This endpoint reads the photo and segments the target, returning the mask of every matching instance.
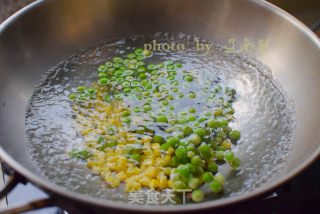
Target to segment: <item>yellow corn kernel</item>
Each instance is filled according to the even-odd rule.
[[[151,178],[155,178],[157,175],[160,169],[156,167],[150,166],[150,168],[149,166],[145,172],[145,175]]]
[[[172,188],[172,181],[170,179],[167,183],[168,187],[171,188]]]
[[[223,146],[227,149],[231,149],[231,142],[228,140],[223,140],[223,143],[222,141],[221,146]]]
[[[145,176],[143,176],[139,181],[141,184],[142,185],[147,187],[147,185],[148,187],[151,179],[149,177]]]
[[[121,181],[123,181],[127,179],[127,176],[124,171],[118,173],[114,176],[117,178]]]
[[[134,134],[130,133],[126,136],[128,137],[126,138],[128,143],[133,143],[137,141],[137,136]]]
[[[153,155],[156,157],[160,157],[161,155],[161,151],[157,149],[158,150],[154,150],[153,153]]]
[[[111,186],[113,187],[117,187],[120,183],[120,179],[113,177],[112,181],[111,182]]]
[[[91,160],[90,160],[88,161],[87,162],[87,167],[90,168],[91,168],[97,164],[93,161]]]
[[[158,149],[160,149],[160,144],[158,143],[153,143],[152,145],[151,143],[151,148],[155,150]]]
[[[146,158],[142,161],[142,165],[148,165],[149,166],[154,165],[154,159],[149,157],[147,158]]]
[[[159,177],[159,187],[162,188],[166,188],[168,185],[168,181],[166,176],[163,176]]]
[[[142,142],[145,143],[151,143],[152,141],[152,137],[147,135],[146,135],[142,138]]]
[[[169,147],[168,150],[168,154],[171,155],[176,151],[171,147]]]
[[[141,184],[138,182],[127,182],[126,187],[126,192],[128,192],[138,190],[141,188]]]
[[[165,173],[163,174],[169,176],[171,173],[172,168],[170,167],[165,167],[163,171]]]
[[[159,183],[156,179],[152,179],[149,184],[149,188],[154,189],[158,188],[159,187]]]
[[[153,154],[152,150],[148,149],[144,150],[144,155],[147,156],[152,156]]]

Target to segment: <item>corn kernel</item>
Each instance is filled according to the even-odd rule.
[[[148,168],[147,169],[145,172],[145,175],[151,178],[155,178],[157,175],[159,171],[159,168],[158,168],[151,166]]]
[[[149,188],[154,189],[158,188],[159,187],[159,183],[156,179],[152,179],[149,184]]]
[[[142,142],[145,143],[151,143],[152,141],[152,137],[151,137],[147,135],[146,135],[142,138]]]

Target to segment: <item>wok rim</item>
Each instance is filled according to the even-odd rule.
[[[47,180],[43,179],[28,169],[23,166],[17,161],[7,152],[0,146],[0,158],[16,171],[25,177],[28,181],[42,189],[42,190],[50,192],[49,194],[56,194],[68,199],[93,206],[98,206],[99,208],[112,209],[121,211],[138,212],[154,212],[154,213],[166,211],[167,212],[184,212],[208,209],[215,209],[228,206],[229,205],[234,205],[256,198],[272,191],[289,181],[299,174],[309,166],[317,159],[320,157],[320,145],[316,150],[313,155],[306,159],[290,172],[286,175],[281,176],[280,178],[270,183],[265,186],[259,187],[254,190],[244,194],[245,195],[231,196],[226,198],[194,204],[172,205],[151,206],[143,205],[138,206],[106,199],[100,199],[87,195],[66,189]],[[279,16],[295,26],[299,30],[304,33],[306,37],[312,41],[316,47],[320,50],[320,40],[318,36],[302,22],[292,15],[280,8],[266,1],[260,0],[245,0],[257,5]],[[8,18],[2,23],[0,25],[0,35],[6,28],[13,21],[20,16],[28,12],[33,8],[45,2],[44,0],[37,0],[18,11]]]

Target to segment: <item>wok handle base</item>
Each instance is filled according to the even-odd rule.
[[[38,209],[47,207],[54,206],[53,201],[51,198],[46,198],[48,199],[42,199],[34,201],[32,201],[26,204],[12,206],[2,209],[0,209],[0,214],[14,214],[29,211]]]
[[[17,184],[21,183],[25,183],[25,179],[19,174],[18,173],[14,173],[10,175],[8,181],[6,181],[4,185],[0,187],[0,199],[4,197],[13,189],[14,189]]]

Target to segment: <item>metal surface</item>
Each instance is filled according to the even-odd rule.
[[[320,116],[318,108],[320,104],[320,97],[318,93],[320,89],[320,41],[307,27],[285,12],[263,1],[239,0],[196,0],[149,1],[145,0],[130,1],[126,0],[73,0],[67,1],[59,0],[53,1],[38,1],[10,18],[0,26],[0,116],[1,120],[0,129],[1,156],[8,164],[35,184],[49,192],[59,195],[57,203],[64,208],[68,209],[68,205],[80,202],[79,208],[85,213],[93,207],[97,210],[107,209],[126,212],[138,210],[148,212],[175,211],[188,211],[224,206],[240,202],[267,193],[290,179],[302,170],[318,157],[320,150],[319,142],[320,138]],[[36,83],[45,71],[79,49],[100,40],[115,37],[123,37],[135,33],[153,33],[158,31],[169,32],[183,32],[196,35],[228,46],[228,39],[233,38],[241,42],[246,36],[254,41],[262,39],[269,39],[269,46],[265,53],[253,52],[256,58],[271,68],[275,79],[280,83],[295,101],[296,109],[297,126],[294,135],[293,147],[286,164],[286,169],[280,177],[274,182],[266,184],[254,191],[244,195],[203,203],[179,206],[145,207],[115,203],[111,201],[95,199],[78,193],[67,191],[53,184],[42,178],[26,155],[25,151],[27,147],[24,136],[24,108]],[[69,199],[67,204],[64,199]]]

